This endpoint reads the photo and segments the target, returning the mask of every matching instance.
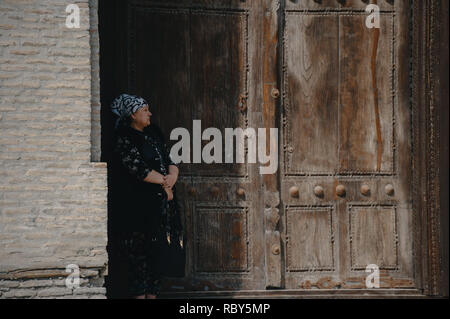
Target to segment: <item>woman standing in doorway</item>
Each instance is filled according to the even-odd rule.
[[[117,244],[118,255],[124,262],[126,269],[128,296],[141,299],[154,299],[159,291],[159,282],[167,265],[165,258],[170,242],[182,242],[182,230],[179,212],[175,198],[175,184],[177,180],[179,171],[177,166],[171,159],[163,137],[162,131],[150,121],[152,114],[149,109],[148,103],[142,97],[126,94],[122,94],[113,101],[111,106],[112,112],[118,116],[115,127],[117,138],[114,149],[113,166],[116,189],[113,195],[121,198],[115,200],[119,206],[114,208],[115,213],[113,217],[116,231],[113,237]]]

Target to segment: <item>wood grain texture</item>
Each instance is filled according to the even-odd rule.
[[[286,256],[287,264],[286,271],[304,271],[333,270],[334,266],[334,256],[333,245],[334,239],[332,217],[332,208],[302,209],[293,207],[286,210],[287,238]]]
[[[411,171],[411,133],[409,121],[412,115],[410,110],[408,92],[408,25],[409,4],[405,2],[376,1],[380,6],[380,29],[370,29],[366,27],[365,3],[354,1],[286,1],[283,47],[283,104],[280,122],[283,140],[281,197],[285,216],[280,227],[285,235],[286,269],[292,264],[300,270],[285,272],[285,288],[297,289],[363,288],[364,282],[353,285],[347,278],[364,278],[366,266],[374,262],[390,276],[389,287],[414,286],[414,272],[412,240],[413,235],[410,181]],[[323,214],[303,214],[303,218],[292,219],[291,211],[295,211],[295,207],[302,207],[311,212],[321,211],[327,207],[332,207],[333,217],[329,227],[333,230],[333,241],[327,240],[325,230],[315,232],[318,227],[325,228]],[[299,190],[299,197],[289,196],[289,190],[295,187]],[[370,190],[365,195],[360,192],[363,185]],[[392,185],[393,193],[386,193],[387,185]],[[329,267],[331,258],[327,256],[333,256],[333,267]],[[334,254],[329,253],[331,241]],[[308,266],[315,272],[307,272]],[[318,196],[317,189],[323,190]],[[291,232],[295,234],[293,243]]]
[[[396,230],[397,224],[395,208],[383,207],[373,208],[361,206],[362,207],[353,207],[349,210],[350,228],[351,252],[352,260],[351,265],[352,269],[360,269],[365,270],[368,265],[375,264],[381,269],[396,269],[398,265],[397,243],[398,235]]]
[[[339,48],[340,56],[340,78],[339,82],[340,94],[339,149],[339,171],[350,173],[393,173],[393,124],[395,120],[393,116],[393,99],[392,92],[394,91],[392,78],[393,72],[393,51],[392,44],[394,40],[392,16],[381,14],[380,19],[380,29],[368,29],[365,25],[366,15],[340,15],[340,44]]]
[[[196,227],[194,231],[196,235],[196,248],[194,258],[196,262],[196,272],[239,272],[248,270],[248,247],[247,214],[245,209],[234,209],[230,208],[226,209],[221,208],[211,209],[200,208],[197,210],[196,223]]]
[[[262,127],[269,128],[277,127],[277,107],[279,104],[278,96],[271,93],[275,90],[279,90],[278,79],[279,61],[278,57],[279,47],[279,15],[282,10],[279,0],[264,0],[262,3],[260,17],[262,24],[262,41],[260,44],[260,49],[262,53],[262,73],[263,89]],[[278,222],[280,218],[280,198],[278,182],[278,169],[275,174],[265,175],[263,177],[264,201],[265,207],[264,211],[265,221],[265,284],[267,288],[280,288],[282,285],[282,278],[283,272],[282,267],[281,240]],[[277,148],[278,142],[266,135],[266,150]],[[274,247],[280,250],[280,253],[274,253]]]
[[[288,173],[314,173],[331,174],[338,171],[338,147],[339,143],[338,124],[339,117],[338,96],[339,67],[338,54],[338,17],[334,15],[321,16],[287,13],[285,31],[285,62],[287,69],[285,76],[285,85],[288,95],[285,105],[287,133],[285,153],[288,159],[287,167]],[[321,41],[317,41],[320,36]]]

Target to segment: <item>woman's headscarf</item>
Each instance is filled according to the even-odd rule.
[[[148,105],[147,101],[141,97],[133,95],[125,94],[125,93],[120,95],[112,101],[111,108],[112,112],[118,116],[115,126],[116,129],[120,121],[124,120],[130,116],[141,108]]]

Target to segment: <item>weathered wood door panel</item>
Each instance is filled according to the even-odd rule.
[[[326,1],[228,0],[145,1],[129,0],[123,8],[128,18],[126,28],[126,66],[129,91],[148,98],[154,119],[162,128],[168,138],[173,128],[184,127],[189,131],[191,139],[201,140],[201,132],[211,126],[220,130],[223,138],[225,128],[279,127],[279,169],[275,175],[260,176],[258,164],[223,163],[206,164],[191,154],[191,163],[180,166],[182,172],[177,185],[187,233],[187,278],[169,282],[167,289],[196,290],[223,290],[281,288],[293,289],[326,288],[365,288],[366,265],[377,264],[381,272],[381,288],[414,288],[412,232],[413,217],[411,193],[411,139],[409,95],[409,53],[408,44],[409,6],[407,1],[378,1],[381,9],[379,30],[365,27],[367,2],[359,1]],[[197,154],[208,141],[206,136],[199,146],[191,142],[191,153]],[[194,137],[193,120],[200,120],[202,131]]]
[[[185,280],[170,281],[168,289],[175,287],[187,290],[254,289],[264,289],[264,257],[260,246],[263,236],[258,177],[255,165],[244,163],[225,163],[225,146],[219,163],[205,163],[202,159],[202,150],[212,137],[201,135],[206,128],[217,128],[223,136],[220,145],[224,144],[225,128],[235,128],[260,127],[256,122],[257,68],[252,68],[251,60],[255,60],[258,40],[257,11],[250,4],[237,1],[129,1],[128,6],[128,58],[129,90],[148,98],[154,121],[160,125],[168,138],[173,129],[179,127],[186,128],[190,134],[191,162],[179,164],[181,173],[177,185],[177,191],[183,211],[187,238],[187,276]],[[201,121],[200,132],[194,129],[192,120]]]
[[[380,8],[380,28],[366,28],[366,4],[361,1],[297,1],[287,1],[284,10],[282,86],[283,90],[282,113],[280,119],[283,141],[281,180],[282,213],[281,226],[285,255],[285,288],[366,288],[365,279],[369,274],[365,272],[367,266],[373,264],[379,267],[381,274],[381,288],[414,288],[412,241],[412,202],[410,186],[411,160],[410,106],[408,96],[408,68],[409,64],[408,29],[409,5],[407,1],[378,1]]]

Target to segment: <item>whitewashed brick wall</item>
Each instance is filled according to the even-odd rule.
[[[93,163],[100,158],[100,123],[97,0],[66,1],[60,0],[0,0],[0,281],[0,298],[105,298],[104,277],[107,271],[107,174],[105,163]],[[65,287],[66,267],[69,263],[79,265],[81,272],[81,288],[69,289]],[[80,7],[81,29],[66,29],[66,6],[73,3]]]

